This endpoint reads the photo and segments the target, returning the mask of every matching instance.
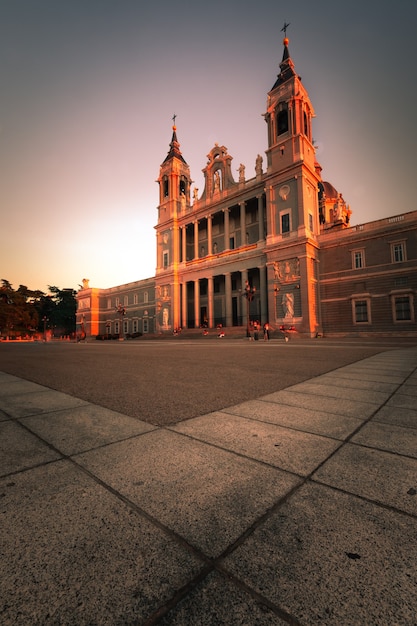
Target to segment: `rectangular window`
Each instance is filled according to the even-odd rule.
[[[138,331],[138,322],[136,319],[132,321],[132,331],[133,333],[137,333]]]
[[[117,297],[115,299],[115,305],[117,308],[120,304],[120,299],[121,298]]]
[[[149,331],[149,320],[145,318],[143,320],[143,333],[148,333]]]
[[[229,249],[231,249],[231,250],[235,249],[235,239],[234,237],[230,237],[229,244]]]
[[[394,298],[395,308],[395,321],[412,321],[410,296],[406,295],[404,296],[397,296]]]
[[[143,297],[143,301],[144,303],[148,303],[149,299],[149,296],[147,291],[145,291]]]
[[[399,263],[405,261],[405,247],[403,242],[399,242],[401,243],[396,243],[391,245],[392,262],[395,263]]]
[[[166,269],[168,268],[169,264],[169,255],[168,251],[164,251],[163,254],[163,268]]]
[[[138,303],[138,294],[135,293],[133,297],[133,302],[136,306]]]
[[[289,233],[290,231],[290,213],[286,213],[281,215],[281,234]]]
[[[357,250],[352,252],[353,269],[360,269],[364,267],[365,267],[365,260],[364,251],[362,250]]]
[[[368,308],[369,300],[355,300],[353,304],[354,304],[354,322],[358,324],[363,323],[369,323],[369,313]]]
[[[108,298],[107,301],[107,308],[110,309],[111,307],[111,298]]]
[[[313,228],[313,216],[310,212],[308,216],[309,222],[309,229],[312,233],[314,229]]]
[[[123,323],[123,331],[126,335],[128,332],[128,320],[124,320]]]
[[[124,296],[124,306],[127,306],[128,304],[128,296],[126,296],[128,295]]]

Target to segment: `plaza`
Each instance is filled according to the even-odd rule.
[[[411,341],[294,341],[288,343],[221,339],[208,342],[200,340],[165,341],[1,344],[0,349],[0,461],[2,505],[1,624],[177,624],[316,624],[414,624],[417,597],[415,585],[417,493],[416,417],[417,345]]]

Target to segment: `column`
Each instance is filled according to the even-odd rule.
[[[186,260],[186,242],[187,232],[187,228],[188,227],[184,226],[181,228],[182,236],[182,262],[185,262]]]
[[[209,328],[213,328],[214,326],[214,281],[212,276],[208,277],[208,322]]]
[[[207,218],[207,222],[208,242],[208,247],[207,254],[211,255],[213,253],[212,234],[212,217],[210,214]]]
[[[187,328],[187,282],[183,282],[181,286],[182,290],[182,295],[181,293],[182,301],[182,328]]]
[[[200,323],[200,297],[199,284],[199,280],[195,280],[194,283],[194,299],[195,327],[199,329]]]
[[[240,221],[241,239],[240,246],[245,246],[246,244],[246,215],[245,206],[246,206],[245,202],[241,202],[239,203],[240,209]]]
[[[271,186],[266,189],[267,196],[266,194],[267,200],[267,222],[269,225],[269,235],[274,235],[278,233],[277,227],[275,219],[276,205],[274,190]]]
[[[232,291],[231,276],[231,272],[224,274],[225,278],[225,308],[226,326],[230,328],[233,324],[232,309]]]
[[[268,321],[267,296],[267,275],[266,277],[267,268],[264,266],[259,267],[260,285],[260,294],[261,316],[261,323],[263,324]]]
[[[223,210],[224,212],[224,249],[226,250],[230,249],[230,238],[229,217],[229,209],[227,208]]]
[[[257,196],[258,204],[258,214],[259,236],[259,240],[261,241],[265,239],[264,224],[264,210],[263,195],[259,195],[261,196]]]
[[[194,259],[198,259],[199,258],[199,254],[198,243],[199,245],[198,238],[199,240],[198,233],[198,221],[195,221],[194,224]]]
[[[246,282],[248,279],[248,271],[245,269],[241,271],[241,292],[242,298],[241,296],[242,324],[244,326],[246,326],[248,322],[248,318],[247,313],[248,309],[247,300],[245,296],[245,290]]]

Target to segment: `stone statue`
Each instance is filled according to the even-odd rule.
[[[238,169],[239,175],[239,182],[244,182],[245,180],[245,166],[242,164],[241,163]]]
[[[294,316],[294,295],[291,293],[285,293],[282,298],[282,303],[284,314],[284,318],[293,318]]]
[[[214,189],[215,191],[219,191],[220,189],[220,174],[218,170],[216,170],[216,172],[214,174]]]
[[[163,310],[163,327],[166,328],[168,327],[169,321],[169,309],[166,307],[164,307]]]
[[[263,159],[261,155],[259,154],[258,153],[256,160],[255,169],[256,175],[261,175],[262,173],[262,169]]]

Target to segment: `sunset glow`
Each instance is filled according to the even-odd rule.
[[[413,210],[416,190],[414,139],[417,133],[414,117],[415,82],[409,79],[414,75],[416,4],[404,3],[392,14],[386,2],[378,3],[378,13],[356,0],[343,7],[331,2],[299,2],[295,8],[267,0],[244,6],[235,0],[218,6],[179,0],[173,17],[172,2],[148,6],[124,0],[117,2],[89,0],[67,2],[22,0],[3,4],[0,10],[0,197],[1,219],[0,278],[35,289],[47,290],[47,285],[76,288],[86,276],[92,286],[104,288],[154,276],[156,263],[155,225],[157,218],[159,167],[168,152],[174,114],[182,154],[188,163],[195,186],[202,192],[206,155],[216,141],[233,156],[232,171],[237,181],[239,164],[245,165],[248,178],[254,175],[256,154],[264,154],[267,144],[267,128],[262,115],[266,109],[266,95],[277,77],[282,51],[281,25],[287,20],[291,54],[307,86],[316,114],[312,129],[324,180],[330,181],[352,207],[352,225]],[[400,34],[399,43],[391,44],[392,32]]]

